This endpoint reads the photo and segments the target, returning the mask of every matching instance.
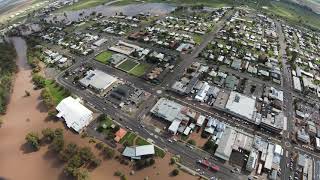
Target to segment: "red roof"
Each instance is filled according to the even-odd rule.
[[[118,142],[126,135],[127,131],[125,129],[121,128],[115,133],[116,138],[115,136],[114,140],[117,142]]]

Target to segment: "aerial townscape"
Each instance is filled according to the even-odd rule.
[[[187,180],[196,179],[219,180],[320,180],[320,1],[314,0],[111,0],[0,0],[0,180]]]

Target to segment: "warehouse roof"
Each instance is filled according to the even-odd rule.
[[[156,115],[165,119],[166,120],[171,122],[175,120],[181,120],[183,116],[182,117],[181,110],[185,107],[175,102],[165,98],[161,98],[154,106],[151,110],[152,113]]]
[[[114,77],[99,70],[89,70],[84,78],[79,81],[83,86],[89,87],[89,86],[98,90],[105,90],[115,82],[117,81],[117,78]]]
[[[60,118],[62,117],[65,121],[68,127],[73,129],[77,132],[80,132],[83,128],[89,124],[92,119],[92,111],[91,111],[81,104],[79,99],[75,99],[71,97],[67,97],[60,102],[56,108],[57,112],[58,110],[60,112],[56,116]]]
[[[248,97],[234,91],[233,90],[230,94],[230,95],[225,108],[229,110],[230,111],[245,117],[251,120],[254,118],[254,114],[256,111],[256,106],[255,108],[256,101],[255,99]]]
[[[223,134],[221,138],[220,143],[219,142],[218,147],[214,155],[224,160],[228,161],[232,152],[232,145],[234,144],[236,137],[237,134],[235,130],[231,128],[226,128],[226,129]]]
[[[154,146],[154,145],[150,144],[152,145],[145,145],[134,147],[126,147],[122,154],[124,156],[130,157],[134,159],[140,159],[142,155],[143,156],[148,155],[153,155],[155,153]]]

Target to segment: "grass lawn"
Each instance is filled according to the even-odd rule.
[[[103,51],[103,52],[96,56],[95,59],[100,62],[104,64],[108,64],[109,62],[110,57],[111,59],[112,53],[113,52],[107,51]]]
[[[149,145],[150,143],[144,139],[140,137],[138,137],[135,142],[135,145],[139,145],[137,146],[144,145]]]
[[[52,80],[46,80],[45,83],[45,87],[46,89],[53,99],[54,104],[56,104],[56,105],[62,100],[68,96],[69,96],[69,93],[65,91],[65,89],[59,85],[54,82],[56,81]]]
[[[137,136],[137,135],[131,132],[130,132],[126,133],[126,134],[120,141],[121,144],[123,144],[127,142],[129,145],[133,145],[134,143],[134,141]]]
[[[127,60],[125,61],[116,67],[126,72],[128,72],[132,70],[136,65],[137,65],[139,64],[135,62],[130,60]]]
[[[198,34],[195,34],[193,38],[196,44],[201,44],[201,43],[203,40],[203,36]]]
[[[161,149],[157,147],[155,147],[155,154],[158,158],[159,157],[163,158],[165,155],[166,154],[165,151],[164,151]]]
[[[140,77],[144,75],[146,71],[150,66],[149,64],[139,64],[139,65],[129,71],[129,73],[135,76]]]
[[[104,128],[105,129],[109,128],[109,126],[110,128],[113,123],[112,119],[111,119],[108,117],[106,118],[101,121],[100,122],[100,126]]]

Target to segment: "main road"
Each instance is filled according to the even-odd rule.
[[[293,107],[292,86],[292,80],[291,69],[288,65],[287,62],[286,47],[287,49],[286,43],[282,29],[281,25],[277,20],[276,24],[276,28],[279,39],[280,47],[279,55],[281,59],[282,65],[282,78],[283,100],[283,109],[284,113],[287,118],[287,130],[283,132],[283,137],[282,144],[285,150],[284,149],[285,152],[283,157],[281,161],[281,167],[283,171],[282,178],[284,180],[290,179],[288,178],[293,175],[293,173],[286,165],[290,162],[288,156],[287,158],[287,154],[291,154],[292,150],[290,142],[290,132],[294,132],[294,118],[293,111],[294,113]]]

